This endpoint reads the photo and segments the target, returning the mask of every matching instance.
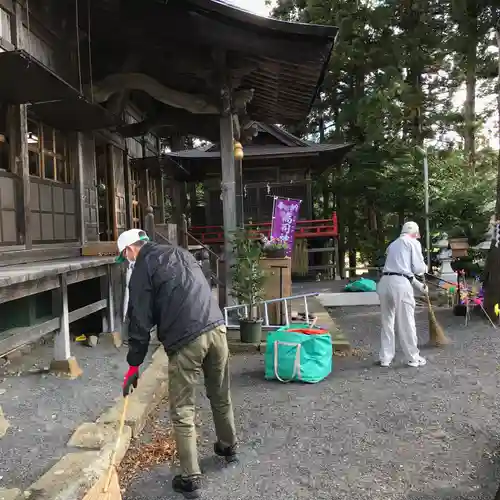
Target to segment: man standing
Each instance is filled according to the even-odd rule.
[[[425,273],[427,268],[423,257],[421,245],[418,240],[420,236],[418,225],[414,222],[407,222],[403,226],[400,237],[391,243],[387,250],[387,255],[382,277],[377,288],[380,301],[382,329],[381,333],[380,366],[389,367],[395,355],[395,328],[398,333],[401,347],[409,366],[414,367],[424,366],[427,362],[420,354],[417,345],[418,341],[415,322],[415,301],[413,288],[423,293],[428,293],[426,286],[415,279],[415,275],[421,275]]]
[[[174,477],[172,485],[175,491],[183,494],[185,498],[198,498],[200,494],[200,470],[198,460],[194,418],[195,412],[195,391],[200,374],[203,370],[207,396],[210,401],[217,437],[213,450],[229,463],[236,462],[236,437],[233,411],[229,385],[229,355],[224,320],[218,305],[212,296],[211,289],[199,265],[189,252],[179,247],[158,245],[149,241],[145,232],[136,228],[121,234],[118,239],[119,261],[127,260],[135,265],[130,279],[128,312],[129,324],[129,350],[127,358],[129,368],[124,378],[123,387],[124,396],[129,394],[131,387],[137,387],[140,366],[143,362],[148,350],[151,329],[156,325],[158,338],[163,345],[169,358],[168,370],[170,411],[182,474]]]

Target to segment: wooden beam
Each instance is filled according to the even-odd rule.
[[[83,269],[76,271],[72,271],[67,274],[67,281],[68,285],[92,279],[98,278],[102,276],[106,275],[106,270],[105,266],[101,266],[97,267],[94,267]]]
[[[186,133],[195,133],[200,130],[214,128],[217,122],[218,116],[205,114],[201,115],[194,114],[182,109],[166,106],[162,106],[162,111],[154,116],[149,116],[141,122],[120,127],[116,130],[125,137],[137,137],[145,135],[151,131],[161,127],[171,126],[177,131],[186,129]]]
[[[116,116],[121,116],[123,113],[128,102],[130,97],[131,91],[127,89],[118,92],[111,96],[108,102],[107,108],[110,112]],[[139,55],[137,51],[134,51],[128,54],[121,68],[121,73],[127,73],[135,71],[137,68],[140,60]]]
[[[60,318],[50,318],[33,325],[26,327],[15,328],[7,331],[8,336],[0,341],[0,357],[14,350],[31,343],[35,342],[50,333],[55,331],[59,328]],[[88,316],[106,308],[106,301],[102,300],[83,307],[69,313],[68,321],[71,323]]]
[[[59,318],[54,318],[37,324],[26,327],[22,327],[11,329],[3,333],[8,333],[7,337],[0,341],[0,355],[4,355],[16,349],[28,344],[35,342],[46,335],[56,330],[59,325]]]
[[[64,258],[79,257],[81,254],[79,247],[71,247],[66,247],[48,248],[32,250],[7,252],[3,253],[0,262],[0,268],[10,265],[16,265],[29,263],[44,260],[54,260]]]
[[[55,276],[50,277],[46,277],[39,280],[20,283],[6,287],[0,288],[0,304],[8,302],[32,295],[55,289],[59,287],[59,279]]]
[[[93,303],[73,311],[69,313],[69,322],[71,323],[84,318],[107,308],[107,304],[106,300],[100,300]]]

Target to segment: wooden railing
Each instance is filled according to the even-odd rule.
[[[204,243],[191,233],[188,230],[187,218],[184,214],[181,221],[180,235],[180,243],[184,248],[189,249],[191,245],[201,247],[201,249],[196,249],[200,254],[199,259],[202,263],[202,269],[204,266],[204,261],[209,263],[209,269],[205,268],[205,273],[216,289],[219,296],[220,288],[226,285],[220,280],[221,260],[220,256]],[[203,252],[207,252],[208,258],[204,255]]]
[[[162,230],[165,225],[155,225],[153,211],[150,206],[146,209],[145,224],[145,230],[150,238],[159,243],[176,244],[192,252],[200,263],[202,269],[211,286],[215,286],[218,296],[220,296],[221,288],[225,286],[221,279],[220,273],[221,269],[221,259],[218,254],[188,231],[187,219],[185,215],[182,216],[181,223],[177,233],[177,241],[172,241],[166,236]],[[200,247],[194,249],[193,250],[192,246]]]
[[[296,224],[295,233],[295,238],[333,237],[338,237],[338,227],[336,215],[332,213],[332,218],[328,219],[304,220],[298,220]],[[196,236],[198,240],[205,244],[224,243],[224,231],[222,226],[194,226],[189,229],[191,234]],[[266,222],[262,223],[251,223],[244,225],[256,239],[262,234],[268,237],[270,236],[272,224],[271,222]]]

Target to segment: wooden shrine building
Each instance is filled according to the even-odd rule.
[[[244,159],[236,164],[236,208],[238,224],[270,236],[274,196],[302,200],[297,226],[294,256],[299,252],[307,252],[310,246],[331,246],[331,239],[338,236],[336,220],[333,213],[329,219],[315,217],[312,190],[313,180],[339,166],[347,152],[352,148],[352,144],[319,144],[300,139],[275,125],[266,125],[255,121],[252,125],[253,135],[244,142]],[[224,241],[222,196],[221,191],[221,160],[220,145],[216,144],[209,147],[164,153],[160,161],[166,168],[171,164],[183,167],[176,169],[177,179],[188,183],[187,192],[193,193],[197,184],[203,183],[204,200],[199,207],[191,203],[189,232],[199,241],[218,252]],[[296,263],[305,261],[301,257]],[[305,274],[307,270],[300,271]]]
[[[71,335],[97,328],[109,332],[119,328],[122,318],[123,269],[107,255],[122,230],[144,226],[153,219],[160,227],[164,222],[164,189],[171,194],[179,223],[183,197],[182,161],[166,165],[159,160],[166,140],[172,149],[183,149],[182,136],[202,137],[220,145],[219,160],[221,167],[224,238],[236,227],[236,170],[233,153],[233,139],[243,140],[257,121],[264,124],[287,124],[303,120],[309,112],[327,68],[337,28],[287,23],[256,16],[215,0],[0,0],[0,355],[56,331],[54,357],[61,367],[71,361]]]

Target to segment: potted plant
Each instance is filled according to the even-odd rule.
[[[274,238],[268,239],[264,237],[262,240],[263,246],[263,250],[265,257],[270,258],[282,258],[286,257],[288,247],[288,243],[280,238]]]
[[[239,304],[246,304],[246,314],[240,316],[240,341],[246,343],[260,343],[262,338],[262,320],[259,316],[257,303],[263,300],[265,275],[260,266],[260,260],[262,256],[262,248],[258,241],[252,238],[248,231],[240,230],[235,233],[233,240],[233,250],[236,261],[232,268],[232,295],[237,299]]]

